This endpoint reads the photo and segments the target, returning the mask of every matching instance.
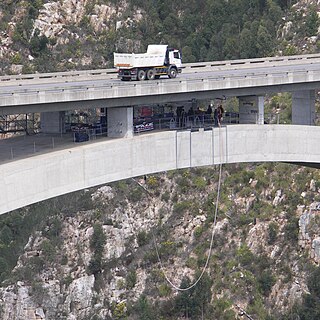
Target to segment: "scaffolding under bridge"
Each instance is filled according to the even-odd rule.
[[[32,134],[37,133],[39,130],[39,117],[38,117],[33,113],[31,114],[27,114],[5,115],[0,115],[0,133],[3,137],[3,135],[19,133]]]

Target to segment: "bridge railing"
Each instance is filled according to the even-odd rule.
[[[213,114],[196,114],[198,115],[187,116],[189,115],[179,117],[175,116],[170,117],[154,118],[146,118],[141,120],[134,124],[134,132],[137,133],[153,130],[161,130],[165,129],[170,130],[188,129],[207,128],[217,126],[214,121]],[[225,112],[222,122],[224,124],[234,124],[239,123],[239,113],[235,112]]]
[[[297,64],[297,63],[304,64],[308,64],[318,62],[320,61],[320,54],[308,54],[306,55],[284,56],[247,59],[227,60],[190,63],[186,63],[182,65],[183,72],[189,73],[193,73],[197,71],[201,72],[204,69],[237,69],[249,67],[269,66]],[[107,79],[115,79],[118,71],[114,68],[110,68],[106,69],[87,70],[73,71],[58,72],[44,73],[11,75],[0,76],[0,86],[13,85],[15,81],[19,83],[34,82],[63,82],[72,80],[76,81],[82,78]]]

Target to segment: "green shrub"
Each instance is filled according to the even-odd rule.
[[[113,303],[112,307],[112,311],[113,319],[123,319],[126,315],[127,309],[126,302],[122,301],[124,302],[117,303],[119,304]]]
[[[68,275],[61,281],[63,285],[65,285],[67,288],[73,281],[73,279],[71,275],[70,274]]]
[[[271,245],[275,243],[277,237],[278,229],[279,229],[277,224],[276,224],[272,222],[272,223],[269,224],[268,229],[268,244]]]
[[[136,284],[137,280],[137,275],[135,270],[132,270],[127,274],[126,279],[126,288],[129,289],[133,289]]]
[[[182,201],[178,203],[176,203],[174,204],[173,211],[174,214],[181,214],[185,212],[190,206],[191,208],[191,204],[190,201]]]
[[[212,319],[231,320],[236,319],[236,317],[234,311],[232,310],[231,309],[232,304],[230,300],[226,297],[223,297],[219,299],[215,299],[213,303],[212,318]]]
[[[292,216],[285,226],[284,230],[285,232],[285,239],[291,242],[292,244],[297,245],[299,231],[298,218]]]
[[[131,191],[128,196],[129,201],[133,202],[137,202],[141,200],[144,194],[143,189],[141,187],[137,187],[132,190]]]
[[[170,199],[170,193],[167,191],[166,191],[162,194],[161,199],[163,202],[168,202]]]
[[[197,226],[194,230],[193,234],[195,238],[195,239],[199,239],[201,236],[204,230],[202,226]]]
[[[258,274],[257,279],[259,286],[259,287],[261,291],[264,296],[268,296],[270,293],[272,288],[276,281],[275,278],[269,270],[267,271],[268,270],[264,271],[260,274]]]
[[[103,251],[106,240],[106,237],[103,230],[101,224],[96,223],[98,224],[94,224],[93,228],[93,232],[92,237],[90,241],[90,246],[92,250],[94,250],[95,253],[102,253]]]
[[[88,267],[88,269],[89,273],[97,275],[101,271],[103,267],[102,256],[106,239],[103,229],[101,225],[97,223],[93,227],[93,232],[92,237],[90,241],[90,246],[93,251],[94,251],[93,256],[90,261]]]
[[[90,260],[89,263],[88,268],[88,272],[95,275],[101,272],[103,266],[102,265],[102,260],[101,256],[94,255]]]
[[[53,246],[50,240],[44,240],[41,244],[41,246],[40,246],[43,256],[44,260],[47,262],[52,262],[55,260],[56,254],[56,250],[55,246]]]
[[[176,182],[178,186],[179,192],[182,193],[187,193],[190,187],[190,181],[188,177],[186,177],[182,176],[182,177],[177,178]]]
[[[149,241],[149,236],[146,232],[146,231],[142,230],[144,231],[139,232],[137,236],[137,240],[139,247],[146,245]]]
[[[34,282],[33,280],[31,287],[31,293],[35,302],[37,302],[40,306],[47,297],[48,293],[47,294],[47,289],[43,286],[42,282]]]
[[[187,261],[186,262],[186,266],[191,269],[195,270],[198,266],[197,261],[194,257],[189,257]]]
[[[245,197],[245,198],[250,196],[253,192],[252,188],[250,187],[242,187],[239,193],[240,198],[241,197]]]
[[[61,258],[61,262],[60,260],[61,265],[67,265],[68,263],[68,257],[65,253]]]
[[[13,64],[21,64],[22,62],[22,57],[20,53],[16,53],[15,55],[11,57],[10,62]]]
[[[152,175],[153,176],[148,176],[147,181],[147,186],[151,189],[156,189],[159,185],[158,178],[156,176]]]
[[[145,295],[142,295],[139,299],[135,307],[137,313],[139,317],[137,318],[140,320],[149,320],[160,319],[156,316],[155,311],[155,310],[148,300]]]
[[[207,185],[207,180],[200,176],[195,176],[197,177],[193,178],[193,183],[196,189],[200,191],[206,190],[205,189]]]
[[[9,272],[9,267],[7,262],[4,258],[0,257],[0,282],[1,282],[5,279]]]
[[[9,245],[13,239],[13,233],[11,229],[6,225],[4,225],[1,230],[0,233],[0,243],[4,244],[5,245]]]
[[[148,250],[144,255],[143,259],[146,264],[153,264],[158,262],[158,260],[157,255],[155,250]]]
[[[166,284],[161,284],[158,288],[159,293],[160,297],[168,297],[171,293],[172,291],[170,286],[169,285],[165,283]]]
[[[246,244],[243,245],[242,244],[238,250],[237,249],[236,257],[237,257],[240,264],[245,267],[251,265],[254,259],[254,255],[253,254],[250,250]]]
[[[166,259],[170,257],[172,255],[176,253],[176,249],[177,247],[176,243],[175,243],[171,241],[164,241],[166,242],[162,242],[159,250],[159,254],[162,259]]]

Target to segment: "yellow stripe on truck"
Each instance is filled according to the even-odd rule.
[[[128,64],[119,63],[115,65],[117,66],[115,67],[132,67],[132,65]]]

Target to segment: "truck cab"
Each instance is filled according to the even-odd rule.
[[[168,48],[167,54],[169,58],[169,65],[174,65],[178,68],[181,69],[182,65],[182,61],[180,51],[176,49],[174,49]]]

